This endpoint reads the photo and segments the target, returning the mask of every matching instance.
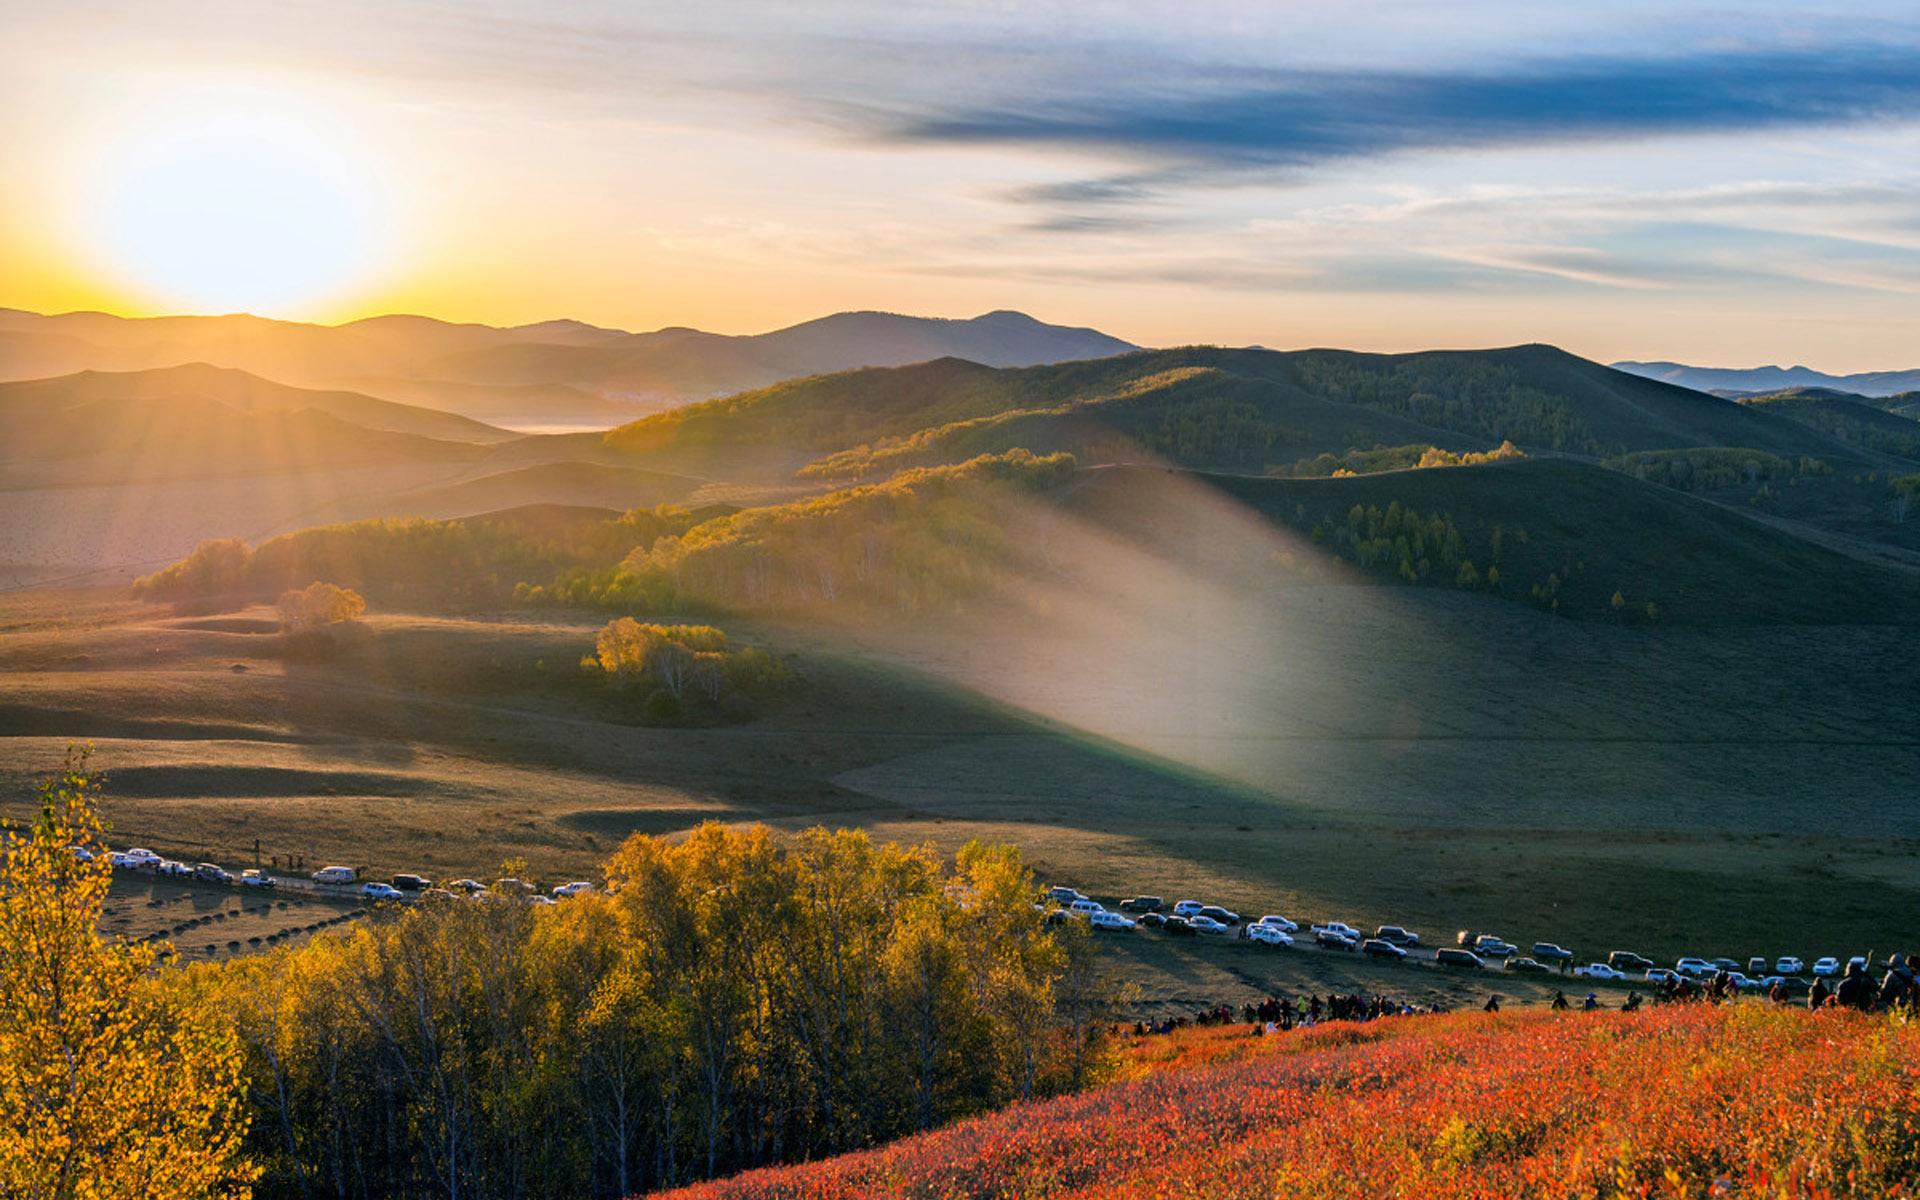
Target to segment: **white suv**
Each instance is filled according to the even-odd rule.
[[[403,899],[403,893],[386,883],[371,881],[363,884],[361,891],[362,898],[369,901],[386,901]]]
[[[1295,943],[1290,933],[1278,926],[1261,922],[1248,927],[1245,934],[1249,940],[1278,947],[1290,947]]]
[[[1098,929],[1124,931],[1133,929],[1136,924],[1134,920],[1119,914],[1101,909],[1088,914],[1091,929]]]
[[[1105,912],[1104,906],[1097,902],[1090,899],[1082,898],[1070,902],[1069,911],[1074,915],[1080,917],[1086,917]]]

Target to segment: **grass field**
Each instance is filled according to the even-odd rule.
[[[178,857],[251,865],[254,851],[394,871],[486,877],[514,857],[545,883],[585,876],[629,832],[668,833],[707,819],[863,826],[884,837],[954,846],[972,836],[1018,843],[1042,877],[1112,899],[1139,891],[1222,902],[1243,912],[1409,924],[1435,939],[1467,926],[1599,952],[1618,945],[1657,955],[1881,952],[1910,942],[1920,885],[1912,780],[1920,776],[1919,654],[1906,630],[1859,627],[1622,628],[1553,618],[1481,595],[1334,585],[1296,588],[1259,607],[1232,603],[1230,589],[1185,590],[1179,625],[1118,598],[1100,606],[1103,621],[1059,606],[1031,628],[957,627],[940,636],[732,623],[733,637],[793,655],[805,686],[748,724],[704,729],[648,728],[570,675],[601,618],[505,616],[459,620],[376,613],[351,651],[325,664],[286,660],[267,612],[185,618],[105,592],[12,594],[0,611],[0,781],[14,813],[71,740],[91,740],[106,771],[116,838]],[[1349,979],[1461,1003],[1485,983],[1144,935],[1116,956],[1155,1011]]]

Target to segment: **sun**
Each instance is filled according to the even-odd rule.
[[[311,121],[272,111],[199,112],[131,130],[116,144],[101,174],[88,238],[108,271],[150,302],[180,310],[288,315],[334,299],[364,281],[379,259],[385,213],[377,175],[356,147]]]

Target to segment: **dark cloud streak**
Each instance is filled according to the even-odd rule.
[[[979,143],[1063,148],[1139,163],[1207,172],[1299,170],[1333,162],[1419,150],[1493,148],[1904,120],[1920,116],[1920,74],[1912,48],[1883,46],[1705,54],[1663,59],[1574,59],[1480,72],[1334,72],[1291,70],[1237,72],[1230,85],[1155,86],[1152,80],[1125,94],[1009,98],[988,106],[894,118],[875,133],[905,143]],[[1133,198],[1154,185],[1152,172],[1051,188],[1030,198],[1069,203]]]

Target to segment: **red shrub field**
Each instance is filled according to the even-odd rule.
[[[684,1200],[849,1200],[885,1196],[948,1200],[1138,1200],[1145,1197],[1286,1200],[1328,1197],[1421,1200],[1484,1197],[1891,1197],[1920,1195],[1920,1027],[1890,1016],[1777,1008],[1751,1001],[1721,1007],[1693,1005],[1620,1013],[1536,1012],[1391,1018],[1256,1038],[1243,1025],[1126,1041],[1119,1083],[986,1116],[880,1148],[800,1166],[757,1171],[672,1193]]]

